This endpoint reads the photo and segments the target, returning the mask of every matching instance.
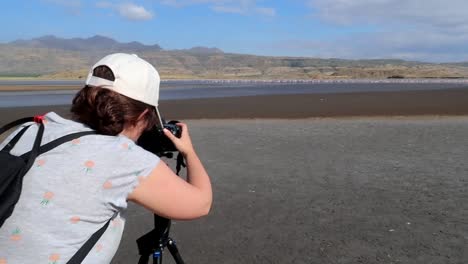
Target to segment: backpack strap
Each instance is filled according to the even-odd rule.
[[[84,132],[79,132],[66,135],[52,141],[46,144],[45,144],[38,149],[37,155],[40,155],[62,144],[82,136],[96,134],[98,133],[95,131],[82,131]],[[29,151],[31,152],[27,152],[21,155],[22,158],[26,158],[33,150]]]
[[[14,147],[21,137],[26,131],[30,126],[26,126],[11,139],[4,147],[1,151],[10,152],[13,147]]]
[[[0,134],[14,127],[22,124],[28,122],[35,122],[39,124],[39,129],[36,136],[36,140],[31,151],[25,153],[20,156],[24,159],[29,158],[35,159],[37,156],[42,154],[64,143],[80,137],[86,135],[97,134],[97,131],[86,131],[74,133],[67,135],[61,137],[41,146],[40,145],[42,138],[44,127],[41,120],[41,117],[27,117],[12,122],[0,128]],[[1,151],[5,151],[9,152],[16,144],[22,136],[30,126],[26,126],[11,139],[5,146]],[[36,142],[39,138],[38,146],[36,146]],[[33,156],[29,155],[33,154]]]
[[[12,128],[27,122],[34,122],[39,125],[39,129],[38,129],[34,143],[32,149],[29,153],[33,155],[28,158],[36,159],[34,158],[38,155],[36,152],[39,148],[41,143],[44,130],[43,119],[44,121],[44,116],[35,116],[33,117],[27,117],[19,119],[5,125],[0,128],[0,135]],[[2,150],[8,152],[14,147],[21,137],[31,125],[25,127],[13,137],[13,139],[8,142]],[[26,166],[26,171],[29,170],[30,166]],[[25,156],[22,157],[25,158]],[[28,164],[29,165],[29,161]]]
[[[39,149],[41,144],[44,131],[44,125],[41,121],[39,124],[39,128],[37,132],[36,137],[34,141],[32,149],[28,154],[27,156],[20,156],[23,158],[27,158],[27,162],[21,177],[31,168],[34,163],[34,161],[39,154]]]
[[[23,118],[19,119],[7,124],[0,128],[0,134],[1,134],[7,131],[12,128],[27,122],[31,122],[35,121],[35,118],[33,117],[25,117],[27,118]]]
[[[72,257],[67,263],[68,264],[80,264],[85,258],[92,249],[97,242],[106,230],[109,225],[110,221],[116,216],[114,214],[114,217],[108,220],[105,225],[95,232],[82,246]]]

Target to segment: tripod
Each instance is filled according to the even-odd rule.
[[[157,215],[154,215],[154,222],[155,228],[151,231],[138,239],[137,238],[137,243],[139,251],[140,257],[138,264],[148,264],[150,255],[152,255],[153,260],[153,264],[158,264],[162,263],[163,253],[165,247],[167,246],[173,258],[177,264],[185,264],[181,257],[175,242],[172,238],[169,237],[169,233],[171,224],[171,220],[161,217]]]
[[[171,220],[154,214],[154,224],[155,228],[153,230],[136,240],[139,251],[140,257],[138,264],[148,264],[150,256],[152,254],[153,264],[161,264],[165,247],[167,247],[176,263],[177,264],[185,264],[181,257],[175,242],[172,238],[169,237],[169,233],[171,225]],[[178,175],[182,166],[185,167],[185,164],[182,157],[179,152],[179,154],[177,157],[177,175]],[[157,154],[161,157],[173,158],[173,153],[169,152],[165,152]]]

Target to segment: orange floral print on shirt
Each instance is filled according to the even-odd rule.
[[[119,230],[119,227],[123,224],[121,220],[119,218],[115,218],[115,219],[111,221],[110,228],[114,232]]]
[[[97,252],[101,252],[103,248],[103,245],[101,244],[97,244],[96,246],[96,250]]]
[[[43,198],[41,202],[41,205],[48,205],[50,201],[54,196],[54,193],[50,192],[45,192],[43,196]]]
[[[49,264],[55,264],[59,261],[60,257],[60,255],[58,254],[51,254],[49,257]]]
[[[124,143],[121,145],[123,149],[128,150],[132,150],[133,149],[133,145],[128,143]]]
[[[45,165],[46,161],[45,159],[40,159],[36,161],[36,167],[41,167]]]
[[[80,217],[76,216],[74,216],[70,218],[70,222],[73,224],[76,224],[81,220]]]
[[[5,258],[0,258],[0,264],[7,264],[7,259]]]
[[[95,166],[95,162],[91,160],[89,160],[84,163],[85,168],[85,172],[88,173],[92,171],[92,170]]]
[[[112,187],[113,186],[111,181],[107,180],[103,185],[103,188],[106,189],[111,189]]]
[[[75,146],[80,144],[80,138],[75,138],[77,139],[73,139],[71,142],[72,146]]]
[[[16,241],[22,240],[21,239],[21,230],[19,228],[15,228],[12,233],[10,237],[11,240]]]

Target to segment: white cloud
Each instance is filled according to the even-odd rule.
[[[132,3],[114,4],[110,2],[102,1],[96,3],[96,7],[101,8],[115,10],[118,14],[127,19],[135,21],[150,20],[154,17],[153,13],[147,10],[142,6],[137,5]]]
[[[464,0],[451,0],[447,1],[435,0],[309,0],[307,4],[316,10],[318,16],[326,21],[342,25],[372,23],[384,25],[397,25],[408,24],[422,26],[429,26],[443,28],[449,28],[458,27],[468,23],[468,18],[467,14],[468,6],[468,2]]]
[[[296,39],[278,43],[267,48],[271,50],[280,50],[285,54],[292,56],[301,56],[327,58],[362,59],[400,59],[416,61],[439,62],[447,62],[468,61],[468,49],[465,43],[468,43],[468,35],[451,35],[446,33],[442,33],[411,31],[405,32],[388,32],[355,34],[338,38],[325,40],[304,40]]]
[[[221,13],[231,13],[245,15],[251,14],[255,14],[265,16],[275,16],[277,11],[273,8],[260,6],[257,4],[257,0],[159,0],[163,4],[168,5],[176,7],[182,7],[190,5],[205,4],[209,6],[211,10]]]
[[[364,26],[374,28],[374,33],[358,34],[352,34],[331,40],[323,41],[304,42],[295,48],[324,57],[369,58],[394,58],[440,62],[447,61],[459,61],[468,60],[468,15],[468,2],[464,0],[451,0],[447,1],[433,0],[306,0],[307,5],[311,8],[315,18],[319,19],[323,22],[344,28],[358,29]]]
[[[128,19],[133,20],[148,20],[152,19],[154,15],[149,11],[144,8],[144,7],[129,3],[125,4],[121,4],[118,8],[119,14]]]

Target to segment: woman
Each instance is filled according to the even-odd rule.
[[[212,192],[209,178],[192,145],[187,126],[181,122],[182,136],[176,139],[168,130],[163,131],[184,156],[187,166],[187,181],[182,180],[157,156],[143,149],[135,143],[142,133],[155,125],[158,119],[159,75],[153,66],[135,55],[118,53],[106,56],[93,66],[86,81],[86,85],[74,98],[71,110],[72,120],[65,119],[52,112],[45,115],[45,129],[42,145],[64,135],[82,131],[95,130],[99,135],[87,135],[61,145],[37,157],[35,164],[24,177],[22,193],[13,213],[5,222],[0,231],[0,263],[66,263],[92,234],[112,219],[105,232],[87,256],[84,263],[109,263],[117,250],[122,234],[125,222],[124,214],[128,201],[134,202],[161,216],[172,219],[194,219],[205,215],[209,212],[212,201]],[[31,126],[11,152],[16,155],[29,151],[37,130],[37,126]]]

